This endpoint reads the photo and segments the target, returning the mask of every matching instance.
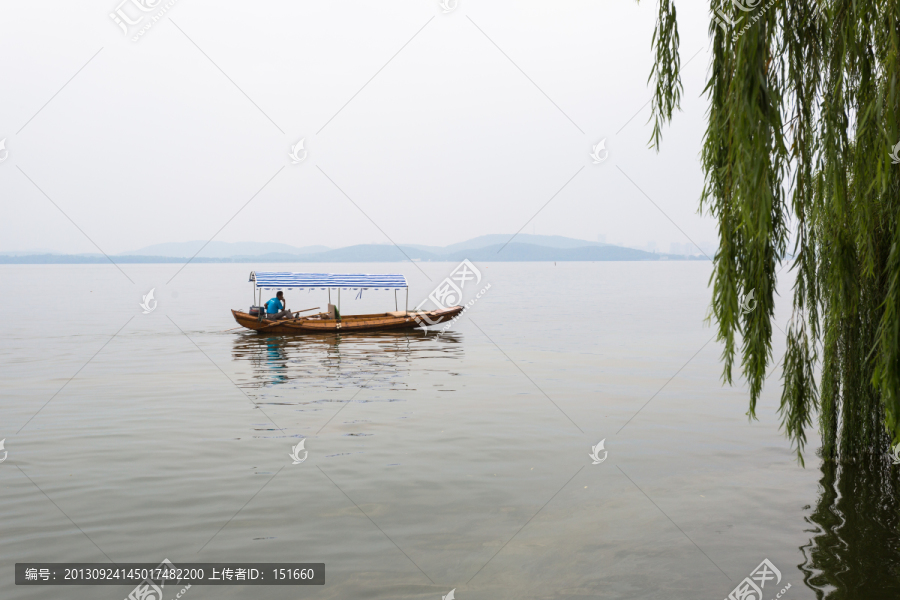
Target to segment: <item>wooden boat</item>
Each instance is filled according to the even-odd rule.
[[[452,319],[464,310],[463,306],[441,307],[433,311],[408,310],[408,285],[403,275],[340,274],[320,273],[265,272],[251,272],[249,281],[254,284],[254,305],[251,310],[262,311],[263,297],[273,290],[296,290],[301,291],[328,290],[328,311],[306,316],[298,314],[319,308],[292,313],[294,318],[278,319],[268,319],[265,314],[253,314],[232,309],[232,314],[239,325],[257,332],[274,334],[370,332],[374,331],[408,329],[433,325]],[[340,309],[340,291],[386,290],[395,290],[395,308],[398,308],[397,291],[406,288],[407,309],[403,311],[355,315],[342,315]],[[331,304],[331,290],[337,290],[337,306]]]
[[[420,320],[429,325],[449,320],[462,312],[463,306],[455,306],[432,311],[397,311],[384,313],[353,315],[345,315],[338,319],[329,318],[329,313],[320,313],[315,315],[290,319],[270,320],[232,309],[232,313],[237,323],[245,328],[261,333],[282,334],[315,333],[341,333],[406,329],[420,327]],[[423,321],[426,316],[429,321]]]

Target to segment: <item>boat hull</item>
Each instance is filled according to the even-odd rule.
[[[246,328],[260,333],[273,334],[341,333],[395,330],[416,328],[421,326],[415,317],[420,316],[429,325],[448,321],[462,312],[463,306],[455,306],[440,310],[424,312],[402,312],[343,316],[340,320],[309,317],[287,320],[278,320],[260,319],[247,313],[235,310],[231,311],[237,323]]]

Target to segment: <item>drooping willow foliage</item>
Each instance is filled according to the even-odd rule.
[[[753,417],[768,370],[774,366],[772,351],[775,283],[783,264],[796,271],[792,317],[787,327],[780,412],[784,432],[793,442],[800,462],[808,428],[817,415],[824,459],[850,461],[874,454],[883,455],[900,436],[900,163],[900,116],[900,0],[712,0],[709,31],[712,53],[707,89],[709,110],[702,155],[705,184],[699,207],[718,219],[720,241],[713,263],[711,315],[718,325],[718,339],[724,342],[723,379],[731,384],[735,354],[739,351],[742,373],[750,385],[749,417]],[[656,58],[650,78],[655,84],[651,146],[659,147],[662,127],[678,108],[681,92],[676,9],[672,0],[659,0],[659,16],[653,40]],[[741,311],[740,300],[752,291],[758,303],[752,312]]]

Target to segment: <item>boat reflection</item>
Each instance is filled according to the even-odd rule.
[[[881,457],[875,456],[858,461],[839,464],[831,462],[823,464],[819,502],[805,520],[815,528],[808,530],[815,534],[806,545],[800,548],[806,559],[800,566],[807,586],[814,591],[818,600],[850,600],[858,598],[869,600],[895,600],[900,597],[900,469]]]
[[[441,335],[416,331],[388,331],[345,335],[329,335],[287,336],[244,333],[236,334],[233,342],[232,359],[250,366],[249,374],[239,378],[241,387],[257,388],[302,381],[304,386],[332,388],[357,387],[380,387],[405,388],[407,376],[413,368],[413,361],[431,361],[424,368],[443,369],[433,359],[456,359],[462,356],[462,333],[448,331]]]
[[[288,380],[287,374],[288,362],[287,355],[282,344],[278,343],[277,339],[273,337],[266,339],[266,353],[265,362],[266,366],[273,374],[274,382],[283,382]]]

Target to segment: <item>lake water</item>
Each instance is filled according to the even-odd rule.
[[[235,332],[229,309],[251,305],[250,269],[404,273],[411,283],[411,308],[456,267],[448,263],[289,265],[191,264],[170,280],[180,265],[121,265],[134,284],[111,265],[1,266],[3,313],[1,435],[9,458],[0,465],[0,598],[122,599],[132,587],[28,587],[12,585],[14,562],[325,562],[325,587],[191,587],[184,598],[440,599],[454,588],[457,599],[596,598],[623,599],[724,598],[766,558],[781,571],[781,582],[765,585],[766,600],[790,583],[785,599],[839,598],[896,599],[900,593],[897,472],[820,469],[813,430],[803,468],[778,428],[779,367],[769,379],[754,422],[747,422],[747,387],[721,385],[720,347],[706,324],[710,264],[697,262],[487,263],[478,265],[489,289],[446,335],[408,333],[290,338]],[[344,292],[343,314],[394,310],[393,292]],[[293,310],[326,305],[326,292],[291,292],[286,297]],[[791,297],[789,275],[781,283],[777,322],[785,330]],[[159,305],[148,315],[137,304],[152,287]],[[289,454],[303,437],[309,459],[295,466]],[[591,448],[604,439],[607,460],[592,465]],[[775,362],[784,354],[784,335],[776,328],[773,343]]]

